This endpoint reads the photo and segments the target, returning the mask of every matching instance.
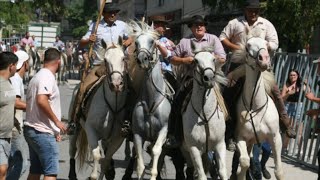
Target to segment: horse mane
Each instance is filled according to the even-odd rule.
[[[263,73],[262,71],[261,77],[263,78],[264,82],[265,89],[268,94],[271,95],[272,95],[271,90],[272,92],[272,89],[276,84],[275,78],[273,73],[268,71],[264,71]]]
[[[135,38],[142,34],[145,34],[150,36],[154,39],[158,39],[160,35],[158,32],[153,29],[154,28],[150,26],[146,23],[142,21],[137,22],[133,20],[129,20],[128,22],[128,26],[130,34],[130,36],[133,36]]]

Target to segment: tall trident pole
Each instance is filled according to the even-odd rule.
[[[91,35],[96,35],[98,27],[98,26],[100,22],[104,7],[105,7],[106,1],[107,0],[100,0],[100,5],[99,14],[97,18],[96,25],[95,23],[94,31],[92,31]],[[87,75],[87,74],[89,67],[89,61],[86,61],[85,68],[84,72],[83,73],[81,81],[84,82],[84,80]],[[96,42],[91,42],[89,46],[89,60],[92,56],[94,43]]]

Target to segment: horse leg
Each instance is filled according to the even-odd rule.
[[[94,161],[93,169],[91,175],[90,174],[91,179],[97,179],[98,175],[98,169],[100,158],[101,160],[100,148],[98,144],[98,139],[97,135],[96,135],[94,130],[90,125],[86,123],[85,126],[85,128],[87,136],[88,142],[92,150],[92,153]]]
[[[131,177],[133,173],[134,169],[134,165],[136,161],[136,153],[134,149],[134,147],[132,147],[132,157],[130,159],[124,175],[122,179],[123,180],[129,180],[133,179]]]
[[[281,137],[279,132],[278,131],[274,137],[273,136],[272,146],[272,150],[274,153],[275,169],[275,173],[276,179],[281,180],[283,180],[284,179],[283,174],[283,172],[281,160],[282,142]]]
[[[175,148],[171,154],[170,155],[172,158],[172,160],[176,170],[176,178],[174,179],[180,179],[184,180],[185,179],[184,170],[184,166],[185,160],[180,150],[176,148]]]
[[[142,136],[138,134],[134,134],[134,145],[137,157],[137,176],[139,180],[143,179],[143,178],[145,167],[143,159],[143,141]]]
[[[238,149],[240,153],[240,157],[239,160],[241,168],[240,173],[238,175],[238,180],[245,180],[246,178],[246,173],[250,165],[250,160],[247,149],[246,142],[243,140],[239,140],[237,143]]]
[[[193,146],[189,149],[190,154],[194,167],[197,172],[198,178],[198,180],[205,180],[207,179],[206,175],[204,171],[203,163],[202,162],[201,153],[197,147]]]
[[[219,173],[220,177],[222,180],[226,180],[228,179],[227,176],[226,159],[226,147],[224,139],[223,141],[221,141],[216,145],[215,150],[215,154],[219,169]]]
[[[151,155],[153,156],[152,161],[153,165],[152,166],[151,172],[151,176],[150,180],[156,180],[158,173],[157,167],[159,158],[162,151],[162,146],[165,142],[167,136],[168,128],[167,126],[164,126],[160,131],[157,139],[152,149],[153,154]]]
[[[119,132],[117,136],[113,136],[112,140],[108,143],[108,148],[106,149],[105,156],[105,171],[104,171],[106,179],[109,180],[113,180],[115,176],[114,167],[112,165],[112,157],[114,153],[118,150],[122,143],[124,139],[120,134],[120,132]],[[118,130],[120,131],[120,129]]]
[[[69,149],[70,163],[69,161],[70,165],[69,174],[68,176],[70,180],[77,180],[77,177],[75,167],[75,157],[77,150],[76,144],[78,133],[78,132],[77,130],[75,134],[70,136],[69,143]]]

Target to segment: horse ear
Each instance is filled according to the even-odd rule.
[[[154,29],[154,24],[152,20],[151,29]]]
[[[121,47],[123,43],[123,39],[120,35],[118,39],[118,43]]]
[[[107,49],[107,45],[105,41],[103,40],[105,39],[101,39],[101,43],[103,48],[106,49]]]

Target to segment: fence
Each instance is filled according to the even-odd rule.
[[[313,168],[318,168],[317,161],[317,152],[319,148],[320,137],[317,131],[317,124],[315,120],[306,115],[306,111],[312,109],[318,109],[319,105],[305,98],[306,91],[308,91],[308,87],[306,90],[301,90],[299,96],[299,100],[302,104],[301,111],[301,115],[299,119],[297,119],[297,114],[293,117],[294,121],[293,122],[294,126],[297,126],[302,129],[302,140],[300,145],[298,142],[298,138],[290,140],[287,153],[283,155],[298,162]],[[316,97],[320,97],[319,88],[318,84],[320,73],[318,69],[320,62],[314,61],[319,59],[320,55],[311,55],[292,53],[277,53],[273,59],[273,69],[275,74],[276,80],[278,84],[280,89],[283,88],[284,84],[285,84],[290,70],[293,69],[297,70],[305,83],[315,95]],[[297,138],[299,133],[297,131]]]

